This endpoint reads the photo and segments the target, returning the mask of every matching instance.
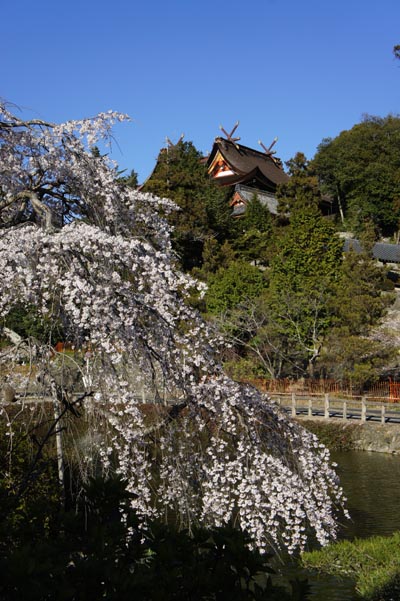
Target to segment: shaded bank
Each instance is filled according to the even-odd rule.
[[[337,472],[348,500],[347,505],[351,519],[340,526],[339,542],[319,551],[303,555],[305,567],[318,569],[321,573],[311,572],[310,581],[321,582],[327,599],[331,599],[328,582],[334,582],[336,577],[343,593],[342,599],[352,599],[353,590],[351,585],[346,593],[344,582],[348,582],[348,578],[357,580],[357,587],[363,598],[375,601],[382,601],[399,598],[400,586],[399,570],[400,562],[397,505],[400,495],[400,456],[395,454],[353,451],[332,451],[332,458],[337,464]],[[313,596],[310,598],[318,600],[323,597]],[[340,581],[345,576],[345,581]]]
[[[331,418],[328,420],[316,417],[314,418],[297,418],[298,421],[307,429],[317,435],[321,442],[325,444],[330,450],[347,451],[353,450],[368,451],[383,453],[400,454],[400,425],[396,424],[386,424],[384,425],[372,422],[362,423],[354,423],[340,419]]]

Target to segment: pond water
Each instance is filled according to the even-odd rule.
[[[398,511],[400,504],[400,456],[383,453],[364,452],[350,452],[332,453],[332,460],[338,464],[337,472],[348,500],[347,505],[352,519],[341,526],[339,537],[351,539],[355,537],[362,538],[378,535],[389,535],[400,528],[400,523]]]
[[[348,500],[347,506],[352,519],[340,524],[339,539],[365,538],[376,535],[383,535],[387,536],[400,529],[400,520],[398,514],[400,503],[400,456],[381,453],[359,452],[334,452],[331,459],[338,464],[336,470],[340,478],[343,489]],[[312,588],[311,597],[312,601],[352,601],[356,599],[353,583],[349,580],[338,579],[327,575],[312,574],[295,567],[286,566],[285,571],[286,576],[303,578],[307,577]]]

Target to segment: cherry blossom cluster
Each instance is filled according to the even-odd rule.
[[[335,512],[345,502],[326,449],[313,436],[291,421],[272,403],[255,390],[227,379],[215,357],[221,340],[189,305],[188,298],[193,289],[203,292],[203,285],[177,270],[165,214],[175,209],[172,202],[129,189],[118,182],[115,166],[89,149],[103,135],[110,135],[112,123],[126,117],[110,112],[91,119],[58,125],[19,121],[2,105],[0,113],[0,316],[5,318],[14,305],[35,306],[41,315],[61,323],[69,341],[88,352],[80,384],[93,394],[86,406],[87,413],[95,412],[100,418],[92,421],[94,447],[88,454],[88,462],[96,451],[106,469],[114,469],[126,478],[135,497],[133,504],[142,520],[155,516],[166,516],[189,528],[197,522],[218,526],[232,521],[251,535],[254,545],[263,550],[269,546],[286,547],[290,552],[304,548],[310,527],[322,545],[336,534]]]

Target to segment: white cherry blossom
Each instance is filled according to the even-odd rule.
[[[172,202],[123,187],[117,180],[115,165],[89,151],[100,138],[110,136],[113,123],[127,118],[114,112],[60,125],[17,119],[2,103],[0,111],[0,314],[4,318],[15,305],[33,306],[50,321],[61,324],[67,338],[85,357],[78,366],[83,375],[76,386],[85,386],[92,395],[85,400],[85,414],[94,447],[86,450],[88,467],[97,454],[105,469],[114,469],[127,479],[129,488],[135,495],[133,504],[142,520],[155,516],[168,516],[187,528],[199,521],[213,526],[233,522],[251,535],[254,545],[263,550],[270,545],[285,547],[291,552],[304,547],[310,527],[322,545],[336,534],[335,510],[343,505],[343,496],[336,476],[329,463],[329,454],[313,435],[291,421],[255,389],[238,384],[227,377],[214,357],[222,341],[187,303],[193,287],[204,293],[204,286],[177,270],[165,214],[175,209]],[[50,350],[31,341],[36,350],[30,357],[32,369],[27,379],[36,377],[39,366],[44,374],[43,395],[48,394],[47,378],[55,378],[67,390],[62,371],[73,358],[55,356]],[[9,353],[0,357],[12,377],[14,365]]]

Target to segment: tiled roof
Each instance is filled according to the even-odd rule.
[[[380,261],[387,263],[400,263],[400,245],[393,244],[387,243],[375,243],[375,244],[372,250],[373,257]],[[357,253],[362,253],[362,247],[358,239],[346,239],[344,242],[344,251],[347,252],[352,249]]]
[[[240,184],[235,186],[235,192],[238,192],[245,203],[250,202],[256,193],[258,199],[263,205],[267,207],[270,213],[276,215],[277,213],[278,202],[274,194],[261,190]]]
[[[345,239],[344,242],[343,248],[344,252],[348,252],[352,250],[357,253],[361,253],[362,252],[362,248],[360,242],[356,239]]]
[[[400,245],[384,243],[376,243],[373,249],[373,256],[381,261],[392,263],[400,263]]]

